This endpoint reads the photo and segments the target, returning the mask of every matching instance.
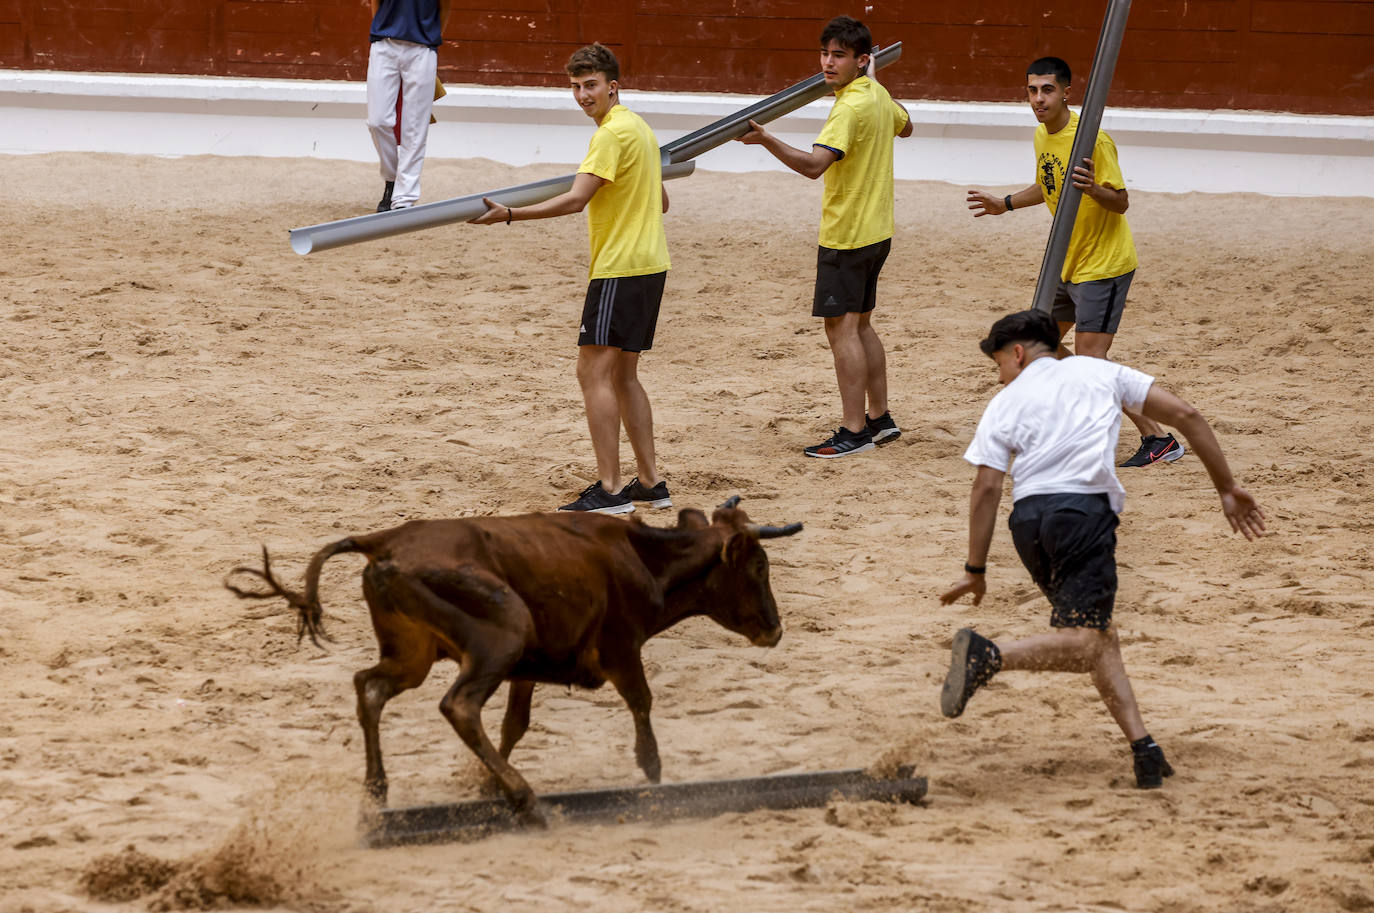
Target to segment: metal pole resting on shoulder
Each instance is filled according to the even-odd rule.
[[[749,130],[748,123],[751,119],[761,124],[766,124],[796,110],[830,93],[822,74],[818,73],[775,94],[683,137],[664,145],[661,149],[665,162],[680,162],[695,158],[743,135]],[[874,54],[875,66],[880,69],[901,59],[902,42],[896,42],[891,45],[879,48]]]
[[[1076,132],[1052,224],[1033,300],[1033,307],[1047,312],[1051,311],[1083,193],[1072,183],[1073,167],[1092,155],[1112,78],[1127,24],[1131,0],[1110,0],[1093,60]]]

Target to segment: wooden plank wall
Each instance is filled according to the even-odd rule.
[[[441,75],[451,83],[563,85],[562,65],[574,49],[595,39],[612,46],[621,58],[625,85],[643,89],[767,94],[815,72],[818,33],[831,12],[806,0],[455,0],[440,59]],[[1374,0],[1135,0],[1109,103],[1120,106],[1257,110],[1374,115]],[[0,67],[15,68],[362,80],[365,75],[369,10],[366,0],[0,0]],[[885,78],[897,95],[908,98],[998,101],[1019,100],[1025,63],[1046,53],[1065,57],[1074,67],[1082,90],[1106,0],[874,0],[865,16],[879,42],[904,41],[904,60]]]

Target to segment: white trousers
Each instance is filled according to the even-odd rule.
[[[391,208],[396,209],[412,206],[420,197],[420,181],[434,96],[438,52],[428,46],[390,39],[371,42],[367,78],[367,123],[379,157],[383,181],[395,181]],[[401,127],[399,149],[395,135],[397,93],[402,95]]]

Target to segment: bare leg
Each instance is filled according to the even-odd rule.
[[[858,335],[865,354],[866,370],[867,415],[877,419],[888,411],[888,394],[885,349],[878,335],[871,325],[871,311],[859,315]]]
[[[866,425],[864,417],[866,390],[869,373],[865,349],[859,334],[859,314],[849,313],[841,316],[824,318],[825,329],[832,352],[840,394],[843,416],[843,427],[854,432],[864,431]]]
[[[620,415],[636,459],[637,474],[641,483],[650,488],[658,484],[661,478],[657,475],[653,431],[653,420],[651,404],[637,374],[639,353],[621,351],[616,361],[612,377]]]
[[[583,395],[587,421],[597,465],[598,475],[604,489],[609,492],[617,492],[620,487],[619,453],[620,411],[613,375],[621,350],[615,347],[584,345],[579,347],[577,374]]]
[[[1003,671],[1015,670],[1090,673],[1101,697],[1129,741],[1142,738],[1146,733],[1120,654],[1118,639],[1114,627],[1105,631],[1089,628],[1061,628],[1049,633],[1018,640],[1004,646],[1000,644]]]
[[[1079,355],[1107,359],[1109,350],[1114,339],[1114,334],[1078,331],[1075,336],[1075,352]],[[1133,422],[1142,436],[1163,436],[1168,433],[1160,424],[1142,414],[1123,409],[1128,418]]]

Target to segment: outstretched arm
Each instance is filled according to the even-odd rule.
[[[527,206],[511,208],[484,197],[483,202],[488,208],[482,215],[470,220],[470,224],[485,225],[548,218],[581,212],[593,196],[606,181],[598,176],[588,173],[578,173],[570,190],[543,202]]]
[[[812,179],[820,177],[838,158],[832,150],[822,146],[813,146],[810,152],[805,152],[784,142],[751,119],[749,120],[750,130],[738,139],[741,143],[761,145],[785,165],[800,174]]]
[[[1253,497],[1236,483],[1213,431],[1205,419],[1195,408],[1178,396],[1154,384],[1149,391],[1141,411],[1149,418],[1177,429],[1184,435],[1193,451],[1203,463],[1221,499],[1223,510],[1233,530],[1242,533],[1249,541],[1257,538],[1265,531],[1264,514]]]
[[[967,193],[968,208],[973,211],[975,218],[987,215],[999,215],[1008,212],[1005,196],[997,196],[981,190],[970,189]],[[1019,209],[1045,202],[1041,186],[1037,183],[1009,195],[1013,209]]]
[[[967,565],[975,567],[985,567],[994,531],[1003,486],[1004,472],[987,466],[978,466],[970,497],[969,539]],[[963,578],[940,597],[942,604],[950,604],[970,592],[973,596],[973,605],[979,605],[986,590],[985,574],[966,571]]]

